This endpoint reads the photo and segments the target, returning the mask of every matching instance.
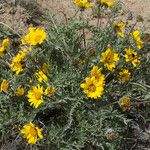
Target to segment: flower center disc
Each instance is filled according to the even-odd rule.
[[[108,54],[110,55],[106,56],[106,62],[108,63],[112,63],[113,61],[113,55]]]
[[[93,92],[97,91],[96,90],[95,84],[94,86],[93,84],[89,86],[89,91]]]
[[[35,128],[31,127],[30,129],[30,133],[33,137],[37,137],[37,130]]]
[[[37,100],[41,99],[41,93],[39,92],[40,93],[35,93],[35,97]]]

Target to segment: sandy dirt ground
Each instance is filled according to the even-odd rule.
[[[124,5],[123,5],[127,11],[128,10],[129,10],[133,12],[135,16],[136,15],[140,15],[143,16],[143,17],[148,19],[149,18],[150,20],[150,0],[120,0],[122,1]]]
[[[19,32],[26,31],[29,25],[32,24],[46,26],[47,24],[44,20],[43,18],[45,13],[48,12],[52,12],[57,14],[57,16],[58,20],[63,18],[65,14],[69,17],[73,16],[77,9],[73,3],[72,0],[0,0],[0,22],[2,22],[8,25]],[[140,17],[143,17],[144,21],[138,23],[138,27],[143,28],[143,27],[147,28],[143,30],[150,31],[150,0],[119,0],[122,4],[123,14],[121,20],[125,19],[131,15],[132,15],[133,19],[140,15]],[[89,11],[87,9],[86,12],[87,16],[89,15]]]
[[[150,17],[150,0],[120,0],[120,1],[123,5],[123,10],[124,8],[127,12],[128,10],[132,12],[133,12],[134,15],[141,15],[145,18]],[[55,9],[63,11],[69,14],[74,10],[72,10],[73,8],[73,4],[71,0],[37,0],[38,3],[41,4],[42,7],[45,8],[49,9],[53,8],[55,11]]]

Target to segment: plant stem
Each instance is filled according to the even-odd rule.
[[[6,27],[12,31],[20,37],[21,37],[21,35],[9,26],[6,24],[2,22],[0,22],[0,24]]]

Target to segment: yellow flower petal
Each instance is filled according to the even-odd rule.
[[[27,96],[29,98],[28,101],[29,101],[31,106],[33,105],[34,108],[38,108],[40,104],[42,104],[44,102],[43,97],[43,87],[40,87],[40,85],[36,86],[33,86],[32,89],[29,90]]]
[[[119,57],[117,53],[115,53],[115,51],[113,49],[109,48],[104,52],[102,53],[100,58],[100,62],[102,62],[107,69],[111,71],[113,71],[116,66],[116,63],[119,59]]]
[[[36,144],[36,143],[38,139],[42,139],[43,138],[42,131],[42,130],[37,127],[31,122],[27,123],[29,124],[24,125],[22,129],[20,131],[23,135],[23,137],[27,139],[28,144]]]

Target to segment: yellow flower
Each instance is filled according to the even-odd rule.
[[[33,86],[32,89],[29,90],[27,96],[29,98],[28,101],[29,101],[31,106],[33,105],[34,108],[38,108],[40,104],[44,102],[43,99],[42,95],[43,93],[43,87],[40,87],[40,85],[36,86]]]
[[[17,55],[13,57],[12,62],[14,62],[12,63],[21,62],[22,59],[21,54],[18,53]]]
[[[129,97],[127,96],[122,97],[119,101],[119,104],[122,109],[123,113],[124,112],[131,106],[131,101]]]
[[[21,62],[24,58],[24,56],[22,54],[18,53],[17,55],[13,57],[12,62]]]
[[[10,65],[10,69],[15,72],[17,73],[15,74],[18,74],[23,71],[23,64],[22,66],[21,62],[24,61],[26,56],[27,50],[25,47],[24,49],[19,51],[17,55],[13,57],[12,62]]]
[[[19,51],[17,55],[13,57],[12,62],[14,63],[18,63],[16,62],[21,63],[19,62],[24,61],[27,53],[27,49],[25,47],[24,49]]]
[[[90,3],[89,0],[73,0],[74,3],[80,8],[89,8],[93,7],[94,3]]]
[[[105,80],[105,76],[101,73],[102,68],[98,68],[98,66],[93,66],[92,70],[91,71],[91,75],[93,78],[94,76],[96,80],[99,81],[104,81]]]
[[[103,80],[99,80],[98,82],[95,78],[96,77],[90,77],[92,78],[86,77],[85,80],[86,82],[81,84],[80,87],[83,88],[84,92],[87,96],[88,97],[92,98],[97,99],[97,98],[102,96],[104,89],[104,84],[105,84]]]
[[[79,62],[81,65],[84,65],[86,61],[84,59],[80,59]]]
[[[0,58],[2,56],[5,49],[3,46],[1,47],[0,48]]]
[[[114,52],[116,51],[112,50],[114,49],[108,48],[106,51],[101,54],[100,62],[102,62],[107,69],[111,71],[113,71],[116,66],[116,63],[119,59],[118,54]]]
[[[143,47],[144,43],[141,39],[140,35],[140,31],[139,30],[135,30],[133,33],[133,37],[137,44],[138,49],[141,49]]]
[[[47,63],[43,63],[42,67],[42,71],[45,73],[49,72],[48,71],[48,64]]]
[[[21,63],[19,62],[15,62],[11,64],[10,65],[10,69],[18,75],[19,73],[23,71],[23,67]]]
[[[8,48],[10,45],[8,37],[6,40],[5,38],[2,42],[2,46],[0,48],[0,58],[3,54],[3,53],[7,47]]]
[[[43,43],[43,42],[46,38],[46,36],[47,36],[45,31],[40,27],[38,28],[31,27],[29,28],[29,32],[26,36],[25,35],[21,41],[23,45],[25,44],[29,44],[31,46],[35,46],[35,45]]]
[[[20,88],[22,87],[18,88],[16,91],[16,95],[19,96],[20,96],[24,95],[25,91],[24,92],[24,88]]]
[[[116,23],[118,24],[114,24],[114,28],[118,35],[119,36],[123,38],[124,36],[123,29],[125,28],[125,24],[123,23]]]
[[[136,40],[140,39],[140,31],[139,30],[135,30],[134,32],[133,30],[133,38]]]
[[[103,4],[110,8],[114,7],[112,6],[117,2],[114,0],[110,0],[112,1],[108,0],[96,0],[96,2]]]
[[[131,75],[132,74],[128,71],[130,70],[124,69],[123,70],[119,72],[119,80],[124,82],[129,80],[129,79]]]
[[[139,49],[143,48],[144,42],[142,40],[138,40],[140,41],[137,41],[137,48]]]
[[[4,78],[1,84],[1,91],[7,92],[5,91],[7,91],[9,86],[9,82],[6,80]]]
[[[35,77],[36,75],[37,79],[39,82],[43,82],[44,80],[44,82],[48,81],[48,77],[44,74],[42,70],[39,70],[36,74],[35,72]]]
[[[26,57],[27,53],[27,49],[25,47],[24,49],[19,51],[20,57],[21,57],[21,61],[24,61]]]
[[[129,48],[127,49],[125,49],[126,54],[123,56],[126,58],[126,62],[131,62],[135,68],[139,63],[140,61],[140,57],[137,57],[137,52],[136,52],[133,50]]]
[[[45,93],[45,95],[49,96],[49,97],[55,93],[55,89],[53,87],[49,86],[50,87],[47,87],[44,93]]]
[[[9,39],[7,38],[8,39],[4,39],[2,43],[2,47],[4,47],[4,49],[9,47],[10,45]]]
[[[27,123],[29,124],[24,125],[22,129],[20,131],[23,135],[23,137],[27,139],[28,144],[36,144],[36,143],[39,138],[42,139],[43,137],[42,133],[42,129],[40,129],[37,127],[31,122]]]

